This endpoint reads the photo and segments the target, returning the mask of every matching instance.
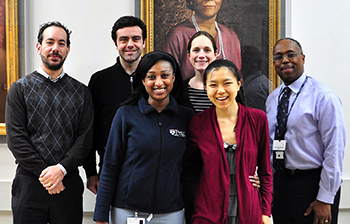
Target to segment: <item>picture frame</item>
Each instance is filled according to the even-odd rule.
[[[284,0],[267,0],[263,1],[259,0],[238,0],[234,1],[226,0],[222,0],[222,5],[217,17],[217,21],[222,23],[228,27],[235,27],[239,30],[232,29],[237,33],[241,43],[247,45],[249,41],[244,41],[251,38],[245,38],[244,33],[247,30],[252,29],[256,29],[256,26],[250,26],[249,23],[251,18],[255,16],[256,10],[264,10],[265,19],[263,27],[265,33],[258,38],[258,42],[261,42],[260,46],[264,48],[262,53],[263,57],[262,63],[264,67],[265,74],[270,81],[270,92],[280,84],[280,80],[274,70],[272,54],[273,56],[273,47],[276,41],[281,38],[284,31],[284,26],[281,25],[284,20],[284,12],[283,10]],[[189,11],[186,7],[186,0],[135,0],[135,7],[139,14],[140,18],[144,21],[147,26],[147,36],[145,53],[155,50],[164,50],[159,45],[163,44],[168,31],[174,26],[185,19],[189,17]],[[229,21],[233,10],[232,10],[227,7],[234,7],[242,13],[236,13],[235,18],[231,19],[235,21]],[[221,10],[226,10],[220,18]],[[249,7],[254,10],[249,11]],[[241,19],[242,23],[240,26],[240,20]],[[163,31],[162,35],[158,34]],[[252,39],[251,42],[257,41]],[[257,5],[255,9],[253,5]],[[247,7],[245,9],[241,7]]]
[[[4,37],[6,60],[6,74],[0,74],[2,76],[6,76],[6,83],[2,84],[1,86],[4,90],[8,91],[11,84],[17,80],[19,76],[18,57],[18,18],[17,11],[18,9],[17,0],[0,0],[1,5],[5,5],[5,22],[4,20],[5,32]],[[0,109],[2,112],[2,117],[0,121],[0,135],[6,135],[6,126],[4,121],[5,101],[1,100]]]

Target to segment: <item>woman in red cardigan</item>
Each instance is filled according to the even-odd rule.
[[[211,63],[207,68],[204,75],[204,81],[209,99],[213,102],[214,106],[194,116],[189,126],[188,137],[188,146],[184,157],[185,161],[195,150],[200,150],[203,160],[203,165],[196,191],[195,205],[192,223],[199,224],[254,224],[269,223],[272,198],[272,174],[270,158],[267,117],[263,111],[244,106],[244,95],[242,91],[241,80],[236,66],[231,61],[220,59]],[[260,189],[255,188],[250,181],[249,176],[253,176],[256,170],[260,178]]]

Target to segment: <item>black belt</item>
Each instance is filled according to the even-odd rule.
[[[293,175],[304,174],[308,173],[317,172],[321,171],[322,167],[318,167],[320,168],[313,169],[303,170],[297,169],[291,170],[293,169],[284,168],[283,167],[282,172],[289,175]]]

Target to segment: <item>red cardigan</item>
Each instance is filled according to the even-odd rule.
[[[268,125],[266,115],[263,111],[239,105],[238,119],[236,129],[236,139],[237,143],[236,156],[236,180],[238,196],[238,206],[239,222],[246,224],[262,224],[262,215],[271,216],[272,188],[272,175],[269,146]],[[228,211],[229,199],[230,175],[222,138],[216,117],[215,106],[212,107],[194,116],[189,125],[188,138],[188,145],[184,156],[184,160],[197,149],[200,148],[203,161],[203,166],[197,186],[193,217],[192,220],[194,224],[226,224]],[[253,176],[256,169],[258,165],[258,174],[260,179],[261,187],[259,190],[252,186],[248,176]]]

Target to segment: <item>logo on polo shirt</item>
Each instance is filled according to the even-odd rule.
[[[185,131],[181,131],[176,129],[169,129],[169,131],[172,136],[179,137],[186,137]]]

